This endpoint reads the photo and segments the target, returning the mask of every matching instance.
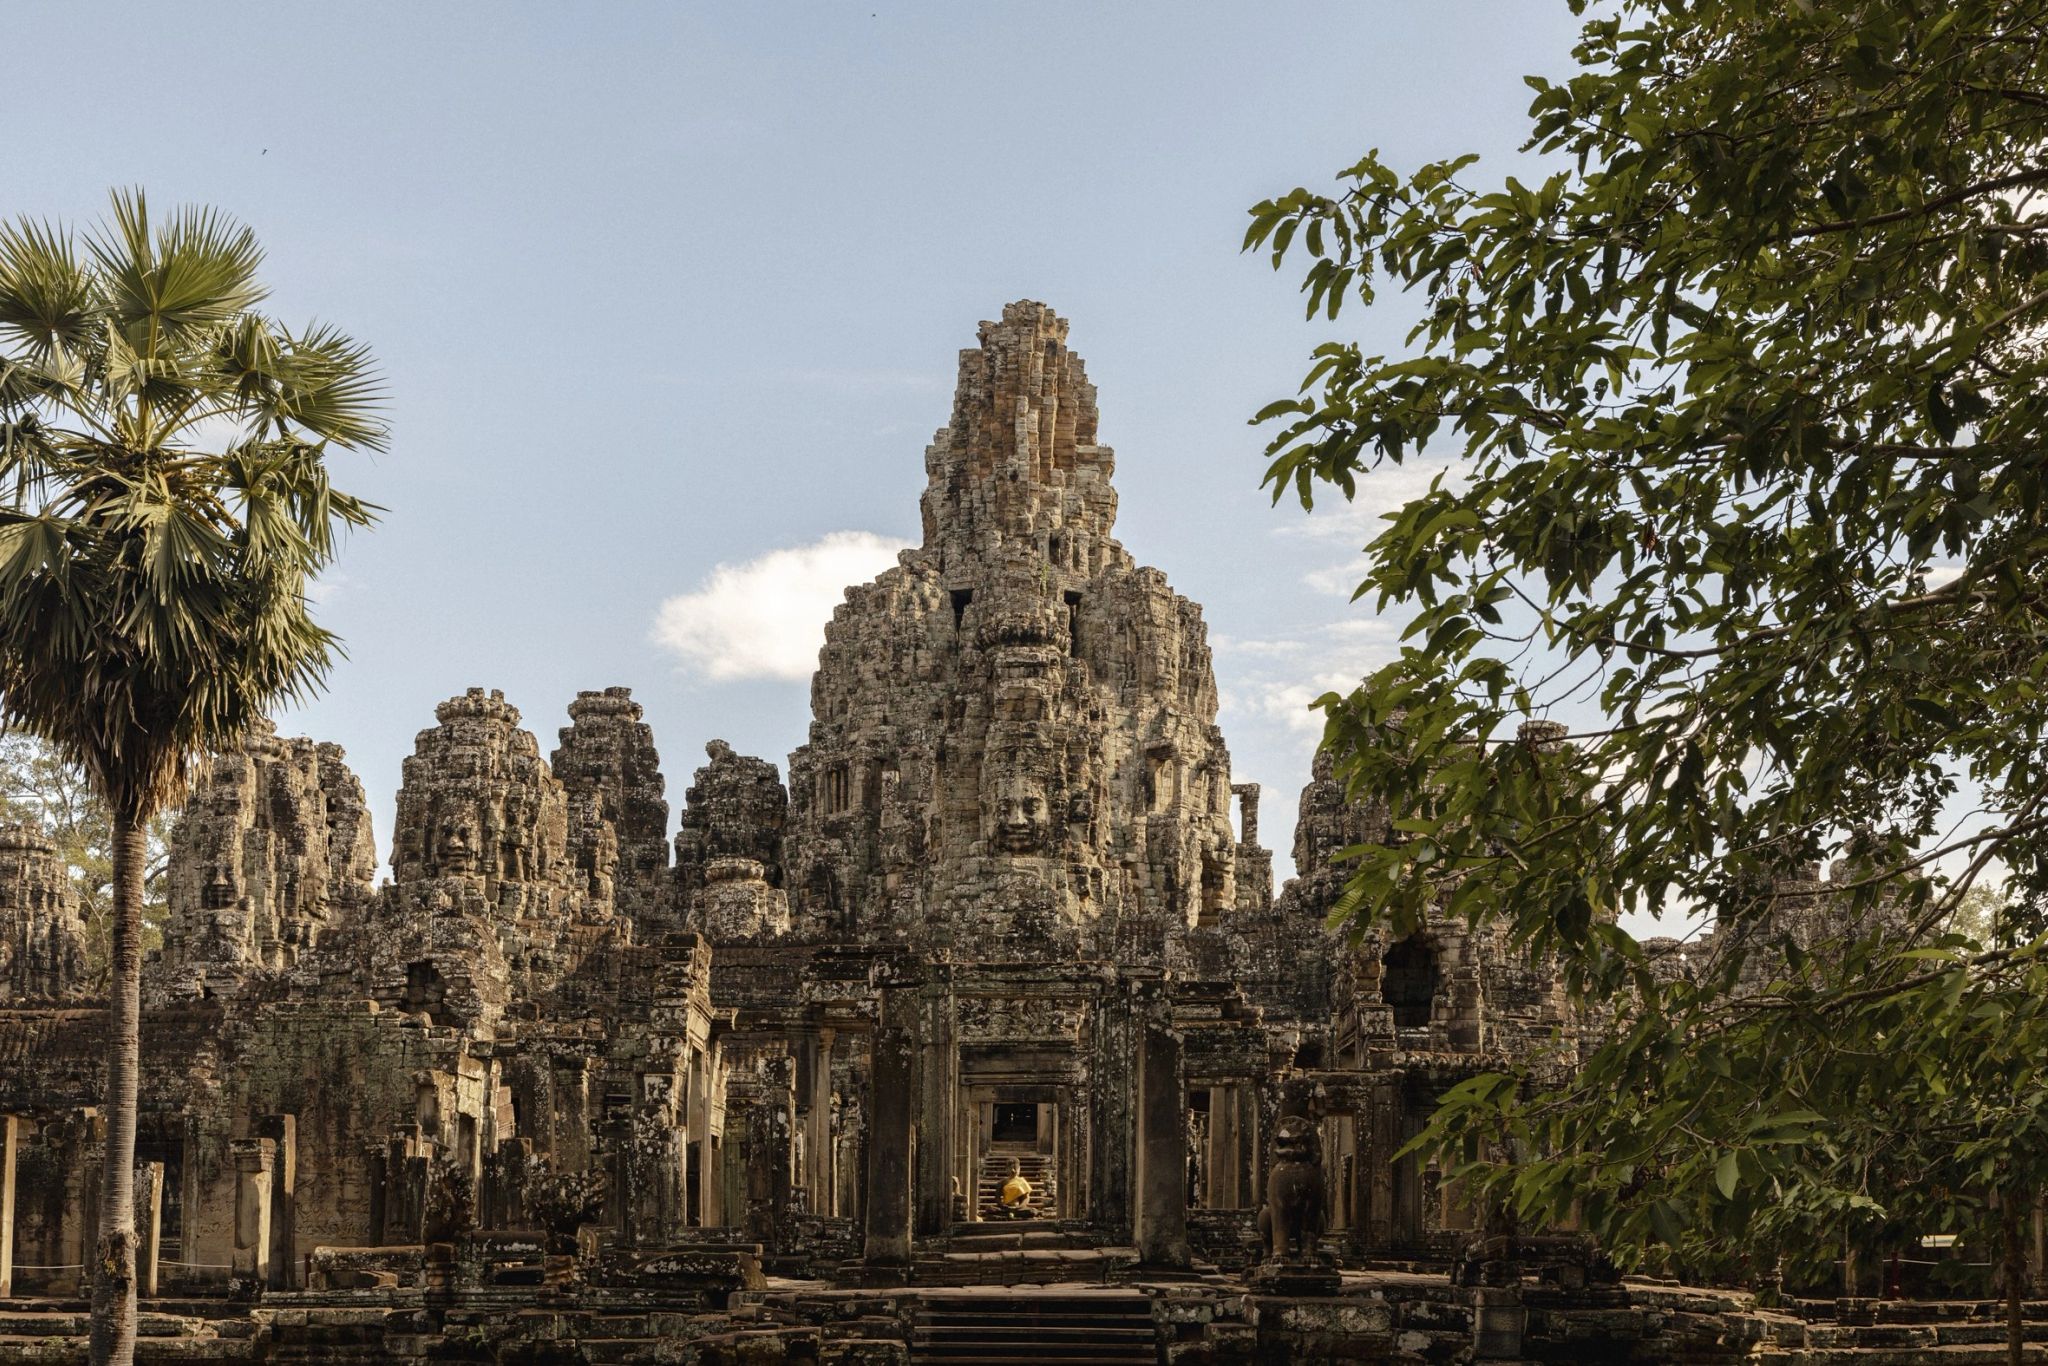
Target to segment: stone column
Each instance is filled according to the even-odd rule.
[[[979,1176],[983,1160],[979,1100],[970,1093],[963,1097],[956,1127],[956,1142],[964,1158],[961,1192],[965,1218],[969,1221],[979,1221],[981,1217],[978,1195]]]
[[[1227,1164],[1228,1123],[1226,1113],[1229,1097],[1228,1086],[1217,1085],[1208,1088],[1207,1125],[1205,1130],[1201,1165],[1205,1178],[1201,1193],[1201,1207],[1213,1209],[1227,1208],[1229,1179]]]
[[[884,993],[880,1024],[873,1037],[868,1114],[869,1123],[863,1260],[874,1266],[907,1267],[911,1258],[911,1124],[917,1098],[914,1089],[914,1038],[895,1018],[900,1008],[893,990]]]
[[[806,1134],[806,1184],[810,1213],[828,1218],[836,1213],[833,1207],[833,1159],[831,1129],[832,1059],[834,1031],[821,1027],[815,1039],[807,1041],[808,1071]]]
[[[1383,1249],[1392,1245],[1395,1234],[1395,1153],[1401,1148],[1399,1099],[1396,1087],[1382,1085],[1372,1088],[1368,1141],[1364,1145],[1365,1180],[1369,1191],[1365,1229],[1368,1247]]]
[[[2041,1199],[2036,1198],[2031,1215],[2032,1246],[2029,1261],[2030,1297],[2037,1299],[2048,1297],[2048,1214]]]
[[[915,1185],[915,1233],[923,1237],[945,1232],[951,1221],[955,1087],[955,1053],[953,1042],[951,993],[941,984],[926,986],[919,996],[918,1116]]]
[[[1261,1145],[1259,1119],[1261,1111],[1261,1088],[1256,1081],[1246,1081],[1237,1085],[1234,1129],[1238,1145],[1235,1159],[1240,1197],[1240,1208],[1257,1209],[1264,1201],[1259,1164]]]
[[[16,1198],[16,1172],[19,1141],[20,1119],[12,1115],[0,1115],[0,1299],[11,1298],[13,1291],[14,1231]]]
[[[253,1125],[255,1136],[272,1139],[275,1144],[270,1220],[269,1289],[293,1289],[297,1279],[295,1238],[296,1152],[296,1116],[287,1114],[260,1117]]]
[[[161,1162],[150,1162],[138,1166],[136,1174],[134,1205],[139,1243],[137,1266],[138,1292],[143,1297],[154,1298],[158,1295],[164,1167]]]
[[[686,1173],[685,1213],[693,1216],[697,1227],[711,1226],[709,1192],[711,1178],[709,1108],[708,1059],[704,1051],[692,1049],[686,1075],[685,1112],[685,1140],[688,1169]]]
[[[1136,1239],[1140,1262],[1151,1266],[1187,1267],[1191,1260],[1187,1231],[1187,1102],[1183,1075],[1182,1040],[1163,1016],[1163,1001],[1146,1012],[1140,1030],[1138,1156]]]
[[[1259,809],[1261,789],[1259,783],[1240,783],[1232,785],[1232,791],[1240,798],[1240,817],[1239,842],[1244,845],[1257,845],[1259,834]]]
[[[699,1210],[701,1223],[707,1227],[722,1227],[726,1221],[725,1176],[719,1147],[713,1133],[713,1108],[720,1062],[720,1046],[714,1041],[703,1054],[700,1164],[704,1178]]]
[[[1121,991],[1105,996],[1098,1007],[1093,1074],[1083,1100],[1091,1116],[1089,1213],[1095,1223],[1115,1238],[1130,1238],[1133,1232],[1134,1170],[1138,1078],[1136,1028],[1128,998]]]
[[[271,1208],[277,1164],[276,1140],[269,1138],[233,1139],[229,1145],[237,1174],[235,1232],[231,1284],[239,1294],[254,1295],[269,1283],[271,1244]]]

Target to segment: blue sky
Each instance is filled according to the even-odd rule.
[[[1041,298],[1066,316],[1100,394],[1103,439],[1117,449],[1121,540],[1206,608],[1237,777],[1266,785],[1265,837],[1284,857],[1317,728],[1302,703],[1384,655],[1397,632],[1346,601],[1371,515],[1411,490],[1408,475],[1369,485],[1358,507],[1304,515],[1260,492],[1262,438],[1245,419],[1296,384],[1314,342],[1335,334],[1398,347],[1399,310],[1306,325],[1289,274],[1237,253],[1249,204],[1300,183],[1321,184],[1371,146],[1400,165],[1475,150],[1496,175],[1513,163],[1525,126],[1525,72],[1565,72],[1575,25],[1562,3],[976,4],[33,4],[7,8],[17,53],[0,92],[0,216],[97,217],[111,185],[143,185],[157,202],[210,202],[257,229],[279,315],[332,321],[373,346],[389,382],[395,438],[387,456],[338,459],[336,482],[389,508],[380,527],[351,541],[320,597],[351,651],[324,697],[281,724],[344,745],[369,790],[385,855],[401,761],[439,700],[472,684],[503,688],[549,751],[576,689],[629,684],[657,730],[674,806],[713,736],[782,764],[807,725],[806,638],[845,577],[916,536],[924,444],[947,419],[957,353],[1008,300]]]

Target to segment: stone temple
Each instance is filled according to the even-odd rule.
[[[1115,540],[1114,460],[1064,320],[1030,301],[1009,306],[961,356],[953,416],[927,449],[922,543],[837,608],[818,658],[808,736],[779,771],[714,739],[683,794],[677,834],[655,740],[624,687],[580,693],[547,756],[510,701],[480,688],[440,703],[405,763],[387,881],[380,886],[363,789],[336,746],[260,732],[204,763],[174,838],[164,947],[148,970],[138,1187],[144,1243],[145,1360],[855,1361],[1045,1359],[1212,1361],[1509,1357],[1603,1333],[1656,1361],[1660,1343],[1707,1362],[1735,1321],[1708,1309],[1676,1316],[1561,1237],[1541,1280],[1502,1286],[1440,1274],[1479,1222],[1431,1168],[1401,1151],[1445,1088],[1508,1057],[1572,1060],[1577,1032],[1554,974],[1487,933],[1442,920],[1404,943],[1348,942],[1323,927],[1343,880],[1336,851],[1392,836],[1318,767],[1301,794],[1292,852],[1301,875],[1275,896],[1255,785],[1233,784],[1202,613]],[[103,1011],[84,989],[84,931],[55,850],[32,829],[0,830],[0,1360],[74,1360],[101,1176]]]

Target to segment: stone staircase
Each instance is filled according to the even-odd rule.
[[[977,1177],[974,1208],[985,1218],[1001,1207],[1001,1188],[1008,1178],[1010,1162],[1017,1161],[1021,1173],[1034,1189],[1026,1203],[1035,1218],[1051,1218],[1058,1212],[1057,1175],[1051,1155],[1036,1152],[998,1153],[984,1154]]]
[[[157,1363],[258,1361],[262,1354],[259,1330],[242,1307],[219,1301],[144,1301],[138,1307],[136,1361],[141,1366]],[[89,1308],[82,1300],[14,1299],[0,1302],[0,1363],[81,1363],[86,1360],[89,1331]]]
[[[1754,1361],[1782,1366],[1916,1366],[1919,1362],[1949,1366],[2003,1366],[2009,1360],[2004,1323],[1981,1320],[1935,1323],[1807,1324],[1802,1345],[1767,1347],[1754,1354]],[[2025,1362],[2048,1363],[2048,1324],[2037,1320],[2024,1324]]]
[[[916,1312],[909,1358],[916,1363],[1034,1362],[1078,1366],[1154,1366],[1162,1359],[1149,1301],[1143,1294],[1037,1291],[1014,1294],[975,1292],[923,1297]]]

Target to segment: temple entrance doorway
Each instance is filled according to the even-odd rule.
[[[991,1106],[992,1114],[990,1141],[992,1150],[1004,1148],[1020,1147],[1024,1150],[1035,1151],[1038,1143],[1039,1105],[1027,1103],[997,1103]]]
[[[1065,1123],[1066,1088],[1062,1086],[977,1086],[967,1088],[965,1165],[965,1217],[971,1221],[1068,1218],[1073,1196],[1070,1143],[1065,1137],[1072,1125]]]

